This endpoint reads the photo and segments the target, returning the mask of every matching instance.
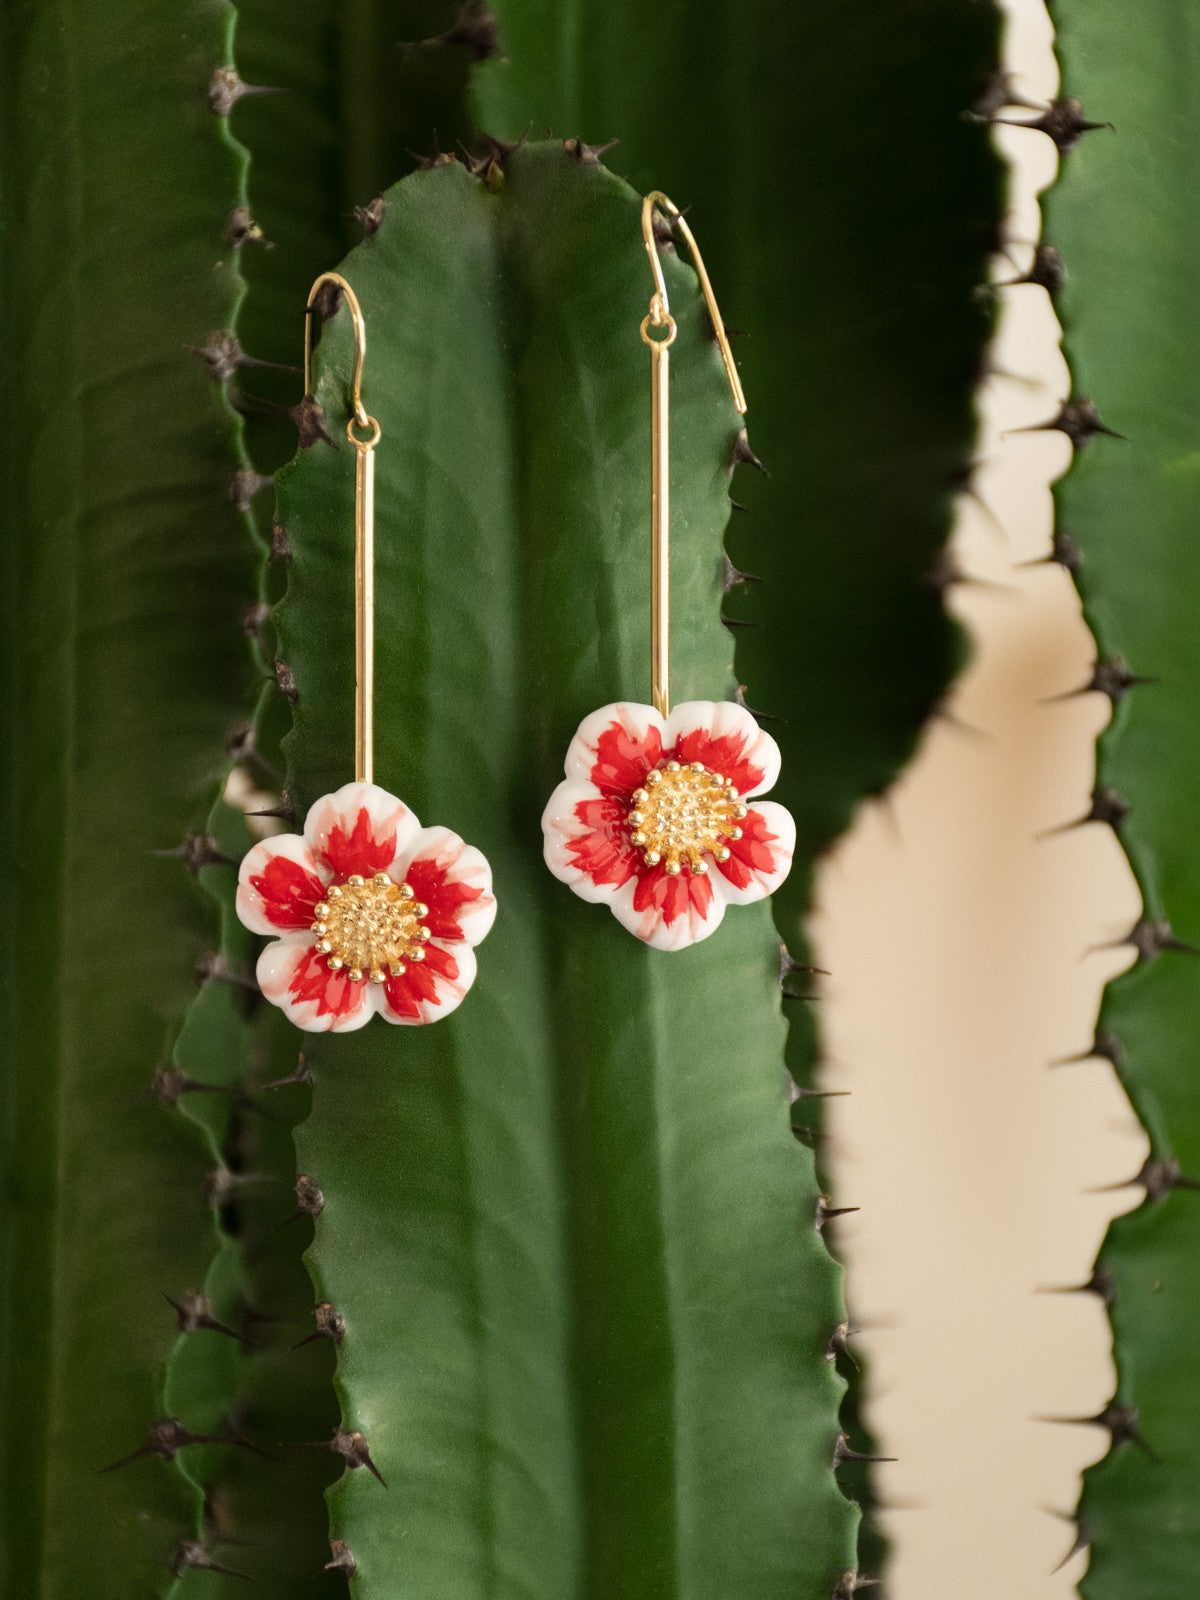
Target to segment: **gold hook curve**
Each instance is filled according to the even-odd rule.
[[[654,212],[656,207],[662,210],[687,243],[702,290],[729,381],[737,410],[744,415],[747,411],[747,403],[726,330],[705,265],[694,235],[680,209],[662,191],[652,191],[644,197],[641,216],[643,237],[654,280],[655,288],[647,321],[653,327],[674,329],[665,277],[654,231]]]
[[[311,394],[311,365],[313,309],[319,291],[327,283],[336,284],[344,295],[352,316],[355,339],[355,356],[351,385],[351,402],[355,423],[364,428],[371,426],[372,421],[363,405],[361,391],[366,348],[366,332],[365,321],[358,298],[348,281],[337,272],[329,271],[318,276],[311,287],[306,306],[304,344],[304,391],[306,396]]]

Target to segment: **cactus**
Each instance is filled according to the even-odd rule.
[[[1111,1308],[1117,1392],[1096,1421],[1110,1433],[1109,1453],[1087,1471],[1079,1511],[1079,1543],[1091,1549],[1081,1592],[1090,1600],[1165,1600],[1193,1589],[1200,1542],[1200,1462],[1195,1448],[1200,1412],[1193,1362],[1200,1224],[1200,1094],[1194,1064],[1193,1021],[1200,1003],[1200,878],[1193,863],[1192,800],[1200,783],[1196,754],[1195,499],[1192,482],[1198,412],[1192,375],[1195,267],[1184,203],[1197,168],[1194,111],[1179,74],[1199,58],[1200,18],[1157,0],[1139,14],[1136,54],[1128,55],[1127,17],[1112,0],[1056,0],[1064,95],[1048,128],[1064,152],[1060,180],[1048,198],[1046,239],[1061,251],[1068,272],[1059,301],[1075,393],[1055,421],[1075,445],[1073,466],[1057,488],[1057,515],[1097,643],[1097,668],[1087,688],[1109,695],[1114,717],[1101,742],[1092,819],[1116,829],[1142,888],[1143,912],[1127,938],[1135,963],[1105,993],[1092,1053],[1110,1061],[1150,1137],[1151,1157],[1132,1183],[1142,1202],[1111,1225],[1088,1285]]]
[[[806,1013],[779,1000],[796,1000],[811,858],[904,757],[956,659],[935,562],[971,442],[970,390],[989,322],[971,297],[997,217],[996,167],[981,130],[958,116],[996,54],[993,9],[946,3],[901,8],[894,25],[935,39],[899,83],[882,40],[866,81],[857,40],[827,39],[863,91],[907,109],[909,190],[865,181],[893,152],[896,118],[852,119],[818,162],[786,162],[776,199],[705,158],[682,120],[546,98],[523,121],[619,120],[638,176],[692,201],[725,302],[758,332],[750,385],[756,439],[777,475],[770,494],[737,482],[755,512],[725,557],[729,470],[756,460],[732,410],[689,270],[667,263],[681,328],[673,378],[676,677],[680,694],[747,695],[777,718],[804,848],[778,912],[749,907],[707,944],[663,963],[545,874],[535,822],[578,717],[614,696],[645,693],[646,371],[635,328],[649,296],[634,196],[578,138],[513,151],[527,8],[501,7],[510,83],[501,104],[496,19],[481,7],[287,8],[262,0],[188,7],[170,25],[141,2],[121,21],[32,0],[5,21],[6,247],[7,479],[16,626],[7,633],[6,731],[22,758],[6,783],[10,857],[51,868],[9,883],[21,967],[51,974],[51,1007],[11,980],[3,1004],[18,1066],[6,1091],[22,1171],[5,1254],[5,1581],[53,1600],[107,1585],[133,1595],[225,1596],[249,1577],[280,1597],[364,1593],[848,1596],[856,1587],[856,1455],[839,1415],[845,1316],[801,1099],[791,1138],[784,1060],[805,1092],[814,1050]],[[264,570],[265,475],[284,457],[295,382],[256,363],[295,361],[306,282],[334,260],[354,204],[369,236],[346,264],[371,314],[370,402],[380,417],[380,771],[426,819],[452,824],[488,849],[504,909],[469,1006],[438,1027],[297,1043],[246,986],[252,953],[229,908],[246,823],[219,799],[229,747],[246,777],[279,786],[278,738],[289,725],[287,812],[350,775],[349,493],[346,453],[312,441],[280,478],[276,566]],[[826,115],[785,86],[722,110],[754,179]],[[408,148],[454,138],[472,56],[478,105],[499,137],[380,194]],[[334,439],[344,398],[345,328],[326,327],[316,388]],[[859,195],[854,231],[795,248],[841,186]],[[649,67],[632,14],[603,43],[615,76]],[[692,50],[652,92],[685,106],[709,70]],[[871,240],[886,224],[896,285],[884,326]],[[931,284],[938,361],[916,309]],[[359,63],[352,96],[335,62],[342,51]],[[421,96],[393,95],[392,63]],[[312,1297],[298,1261],[311,1236]]]
[[[9,1188],[3,1282],[4,1588],[60,1596],[92,1592],[99,1572],[133,1596],[160,1591],[163,1562],[191,1519],[184,1479],[148,1458],[117,1472],[100,1470],[131,1452],[176,1455],[181,1436],[163,1423],[158,1372],[173,1343],[174,1319],[162,1297],[202,1283],[212,1248],[204,1191],[211,1150],[195,1122],[177,1114],[170,1050],[200,970],[210,1050],[231,1022],[236,996],[209,962],[216,917],[188,868],[207,877],[205,819],[231,736],[250,710],[252,672],[241,628],[254,557],[246,529],[226,490],[237,459],[237,418],[209,373],[227,373],[242,282],[224,229],[241,193],[243,158],[206,102],[212,69],[226,61],[232,7],[189,5],[182,47],[180,18],[148,3],[130,7],[120,40],[103,9],[15,7],[4,18],[5,259],[5,431],[6,581],[10,602],[5,641],[6,850],[6,924],[18,943],[3,990]]]

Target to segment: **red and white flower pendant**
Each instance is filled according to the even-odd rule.
[[[262,993],[304,1031],[348,1031],[359,1028],[377,1013],[390,1023],[422,1024],[438,1020],[459,1005],[477,975],[473,949],[488,933],[496,912],[490,869],[484,855],[445,827],[423,828],[400,800],[373,784],[358,781],[320,799],[309,810],[303,833],[274,836],[254,846],[241,863],[236,903],[239,919],[253,932],[277,936],[258,958],[257,975]]]
[[[780,771],[779,747],[746,710],[731,702],[694,701],[677,705],[666,718],[650,706],[617,702],[585,718],[566,753],[566,779],[553,793],[542,817],[545,857],[550,870],[585,900],[607,904],[624,927],[655,948],[672,951],[699,942],[718,928],[728,904],[747,904],[768,897],[789,873],[795,846],[795,824],[788,810],[776,803],[756,799],[774,785]]]

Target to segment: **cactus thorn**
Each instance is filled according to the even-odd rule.
[[[1093,823],[1100,823],[1110,827],[1119,834],[1131,811],[1131,806],[1114,787],[1099,787],[1093,791],[1088,811],[1075,819],[1043,831],[1037,836],[1041,840],[1055,837]]]
[[[1053,1068],[1077,1064],[1098,1058],[1108,1060],[1118,1072],[1123,1068],[1125,1057],[1124,1047],[1116,1036],[1110,1031],[1097,1028],[1092,1043],[1083,1051],[1072,1055],[1053,1059],[1049,1064]]]
[[[220,1086],[207,1084],[190,1079],[182,1070],[172,1065],[155,1067],[149,1086],[137,1093],[159,1099],[164,1104],[174,1107],[186,1092],[207,1092],[222,1093],[226,1091]]]
[[[183,1292],[178,1300],[164,1292],[164,1298],[175,1312],[180,1333],[193,1333],[202,1329],[221,1333],[248,1347],[251,1343],[245,1336],[218,1319],[212,1300],[200,1291],[190,1289]]]
[[[211,834],[200,832],[189,832],[179,844],[171,848],[151,850],[150,855],[162,859],[174,859],[182,861],[190,873],[197,875],[203,867],[210,865],[233,865],[232,859],[221,851],[215,838]]]
[[[1095,1194],[1116,1192],[1133,1187],[1142,1187],[1145,1192],[1146,1202],[1157,1203],[1175,1190],[1200,1191],[1200,1181],[1184,1175],[1178,1161],[1173,1157],[1157,1157],[1152,1155],[1146,1159],[1139,1171],[1130,1179],[1088,1191]]]
[[[325,1205],[325,1198],[320,1187],[312,1177],[304,1173],[299,1173],[296,1178],[295,1185],[296,1206],[277,1226],[274,1231],[278,1231],[292,1222],[305,1216],[315,1219],[321,1215]]]
[[[256,601],[245,609],[242,620],[242,630],[247,639],[261,639],[269,622],[271,609],[270,605],[264,601]]]
[[[211,378],[218,383],[228,383],[240,368],[264,369],[285,372],[295,372],[295,366],[255,358],[247,354],[234,334],[227,329],[217,329],[210,334],[203,347],[187,347],[204,358]]]
[[[355,220],[361,229],[364,237],[371,237],[378,231],[382,223],[386,209],[385,197],[381,194],[362,206],[355,206],[353,213]]]
[[[796,973],[831,975],[827,969],[821,969],[809,964],[798,961],[793,957],[784,942],[780,940],[779,949],[779,959],[780,979],[781,983],[788,977]]]
[[[286,410],[298,429],[298,449],[308,449],[321,440],[335,448],[340,448],[327,431],[324,410],[314,396],[306,395],[294,406]]]
[[[297,1085],[312,1086],[313,1079],[304,1054],[300,1053],[296,1066],[290,1074],[263,1085],[264,1092],[275,1090],[286,1086]]]
[[[1008,119],[997,116],[992,119],[995,123],[1034,129],[1045,134],[1052,139],[1060,153],[1066,153],[1075,148],[1084,133],[1103,128],[1115,131],[1113,123],[1087,120],[1081,101],[1075,97],[1068,96],[1055,99],[1035,120]]]
[[[1048,431],[1058,431],[1066,435],[1075,450],[1081,449],[1097,434],[1125,441],[1128,437],[1108,427],[1102,420],[1095,402],[1086,396],[1069,398],[1063,402],[1056,416],[1042,423],[1008,430],[1006,435]]]
[[[400,47],[409,57],[420,51],[449,46],[462,46],[468,50],[473,61],[481,62],[501,54],[503,49],[498,18],[482,0],[463,0],[449,29],[439,35],[413,42],[403,43]]]
[[[1076,1527],[1076,1533],[1070,1547],[1062,1558],[1051,1570],[1049,1575],[1053,1576],[1062,1571],[1075,1556],[1089,1549],[1092,1542],[1090,1534],[1082,1517],[1069,1516],[1064,1519],[1073,1522]]]
[[[1101,693],[1107,696],[1114,707],[1122,702],[1133,687],[1155,684],[1160,680],[1154,677],[1134,674],[1127,662],[1119,655],[1097,659],[1088,681],[1079,687],[1045,698],[1041,704],[1056,704],[1092,693]]]
[[[758,583],[763,580],[757,575],[742,571],[735,566],[727,554],[722,554],[721,577],[723,592],[727,594],[735,587],[749,583]]]
[[[354,1576],[357,1571],[357,1564],[356,1559],[345,1541],[334,1537],[330,1542],[331,1560],[326,1563],[323,1570],[340,1572],[349,1578]]]
[[[731,494],[729,498],[729,503],[732,511],[736,513],[748,514],[750,509],[747,505],[734,499]]]
[[[295,808],[291,801],[290,792],[285,788],[277,805],[246,812],[245,815],[252,817],[267,817],[285,821],[291,824],[295,824],[296,820]]]
[[[856,1451],[850,1446],[848,1436],[839,1432],[835,1446],[833,1460],[834,1471],[844,1463],[894,1463],[898,1458]]]
[[[843,1097],[851,1097],[852,1091],[846,1090],[820,1090],[796,1084],[792,1082],[789,1090],[791,1103],[795,1104],[804,1101]]]
[[[229,488],[229,499],[244,513],[249,513],[255,496],[274,485],[273,475],[259,473],[251,469],[239,469],[232,477]]]
[[[145,1440],[137,1449],[101,1469],[102,1473],[114,1471],[143,1458],[156,1457],[165,1461],[172,1461],[179,1450],[193,1443],[242,1445],[261,1455],[268,1454],[235,1433],[215,1434],[199,1434],[187,1429],[178,1419],[167,1417],[151,1425]]]
[[[272,528],[271,560],[279,560],[289,564],[292,559],[292,553],[286,529],[280,522],[274,521]]]
[[[777,714],[758,710],[750,706],[746,699],[746,685],[739,683],[735,686],[733,699],[741,708],[747,711],[759,721],[786,724],[788,719]]]
[[[814,1227],[818,1233],[822,1232],[827,1224],[843,1216],[861,1211],[861,1207],[855,1206],[831,1207],[826,1196],[819,1196],[814,1221]]]
[[[1033,568],[1048,565],[1059,565],[1074,577],[1078,576],[1083,564],[1082,552],[1076,542],[1066,533],[1056,529],[1052,535],[1051,548],[1046,555],[1028,560],[1017,564],[1019,569]]]
[[[1001,289],[1030,285],[1044,288],[1052,300],[1056,299],[1066,282],[1066,268],[1061,252],[1054,246],[1047,243],[1040,243],[1035,246],[1031,263],[1027,270],[1014,278],[997,283],[994,288]]]
[[[1109,1310],[1115,1304],[1117,1293],[1116,1281],[1109,1269],[1098,1265],[1088,1280],[1078,1284],[1041,1286],[1034,1291],[1039,1294],[1095,1294]]]
[[[769,475],[766,468],[751,447],[746,428],[742,426],[737,432],[732,449],[729,468],[731,472],[739,465],[744,464],[753,466],[765,475]]]
[[[386,1482],[371,1456],[367,1439],[361,1431],[347,1431],[339,1427],[334,1432],[332,1439],[326,1447],[343,1456],[351,1470],[365,1466],[383,1487],[387,1487]]]
[[[1164,951],[1169,950],[1191,955],[1200,955],[1200,949],[1175,937],[1169,921],[1165,918],[1155,919],[1143,917],[1138,920],[1126,935],[1109,943],[1094,947],[1093,950],[1114,949],[1131,946],[1136,950],[1140,961],[1147,964],[1153,962]]]
[[[293,708],[299,702],[299,692],[294,673],[288,664],[277,658],[274,665],[276,683],[279,690]]]
[[[620,142],[615,138],[599,144],[588,144],[579,138],[571,138],[563,141],[563,148],[583,166],[601,165],[605,154]]]
[[[210,79],[208,90],[208,105],[215,115],[222,117],[228,116],[236,104],[243,98],[277,93],[282,91],[274,87],[249,84],[243,81],[234,67],[226,66],[217,68]]]
[[[926,583],[929,590],[942,599],[954,585],[990,591],[1012,593],[1012,586],[995,580],[985,579],[966,572],[960,564],[956,554],[950,546],[946,545],[939,550],[927,574]]]
[[[762,626],[761,621],[736,617],[720,612],[720,621],[727,627],[731,629],[746,628],[758,628]]]
[[[1159,1458],[1141,1434],[1139,1412],[1135,1406],[1122,1404],[1113,1399],[1097,1414],[1082,1416],[1045,1416],[1034,1418],[1040,1422],[1073,1426],[1093,1426],[1102,1428],[1109,1432],[1112,1449],[1127,1443],[1135,1443],[1153,1461],[1158,1462]]]
[[[260,1183],[270,1181],[269,1175],[261,1172],[236,1172],[223,1165],[210,1169],[206,1175],[203,1190],[206,1199],[211,1206],[217,1209],[229,1204],[239,1190]]]
[[[336,1346],[340,1345],[344,1337],[346,1329],[345,1319],[331,1302],[321,1302],[314,1307],[315,1329],[291,1347],[298,1349],[323,1338],[327,1338]]]
[[[267,249],[273,248],[271,242],[266,239],[260,226],[254,219],[248,207],[239,203],[231,212],[226,228],[226,236],[231,245],[238,248],[247,243],[260,243]]]
[[[830,1336],[826,1346],[826,1357],[830,1362],[841,1358],[849,1362],[856,1372],[860,1367],[849,1346],[849,1339],[854,1331],[848,1322],[844,1321],[836,1326]]]
[[[856,1571],[851,1570],[844,1573],[833,1593],[832,1600],[853,1600],[854,1595],[862,1589],[879,1586],[882,1580],[877,1578],[868,1578],[860,1576]]]
[[[202,1543],[196,1540],[184,1540],[177,1548],[170,1561],[170,1570],[176,1578],[182,1578],[188,1570],[195,1568],[215,1572],[223,1575],[251,1581],[250,1575],[236,1570],[215,1560]]]

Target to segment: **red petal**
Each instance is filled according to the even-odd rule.
[[[661,736],[657,727],[650,726],[643,741],[636,739],[621,723],[613,722],[606,728],[597,741],[597,755],[590,774],[590,781],[604,793],[627,795],[640,786],[649,770],[656,765],[662,754]]]
[[[771,831],[763,814],[751,808],[740,822],[742,838],[729,841],[730,859],[717,865],[723,875],[739,889],[747,887],[752,880],[753,872],[772,873],[776,866],[776,853],[771,847],[779,836]]]
[[[429,906],[429,914],[425,921],[433,938],[452,942],[462,940],[461,913],[463,907],[482,899],[485,892],[482,887],[474,887],[455,877],[433,858],[425,857],[413,861],[405,873],[405,880],[413,889],[416,900]]]
[[[310,947],[298,961],[289,985],[289,994],[299,1002],[316,1002],[318,1015],[343,1015],[357,1010],[363,1002],[362,983],[352,983],[343,971],[331,971],[323,957]]]
[[[602,797],[591,800],[578,802],[574,808],[574,817],[590,831],[566,842],[566,849],[576,865],[597,884],[624,885],[636,871],[638,856],[629,839],[625,808],[612,798]]]
[[[385,996],[392,1009],[402,1017],[417,1019],[421,1016],[419,1002],[435,1002],[437,998],[437,978],[453,982],[459,977],[459,967],[453,955],[431,943],[426,948],[425,960],[419,963],[407,963],[405,972],[398,977],[389,976],[384,983]]]
[[[276,927],[282,930],[297,930],[309,927],[313,921],[316,905],[324,896],[324,884],[289,856],[277,855],[270,858],[262,872],[251,876],[249,880],[251,886],[261,897],[263,914]]]
[[[712,884],[706,874],[695,875],[685,870],[676,875],[670,875],[660,866],[640,871],[634,895],[634,909],[639,912],[654,909],[660,913],[665,924],[669,926],[688,911],[690,903],[702,917],[707,915],[713,896]]]
[[[359,809],[352,832],[348,836],[341,827],[336,825],[331,828],[322,852],[325,863],[337,877],[342,878],[357,874],[367,877],[386,870],[395,858],[397,835],[394,828],[381,836],[376,836],[370,815],[365,807]]]
[[[681,736],[671,754],[683,764],[699,761],[710,770],[730,778],[739,793],[743,794],[763,783],[765,773],[763,769],[745,757],[748,740],[740,734],[729,734],[715,737],[702,730],[693,730]]]

